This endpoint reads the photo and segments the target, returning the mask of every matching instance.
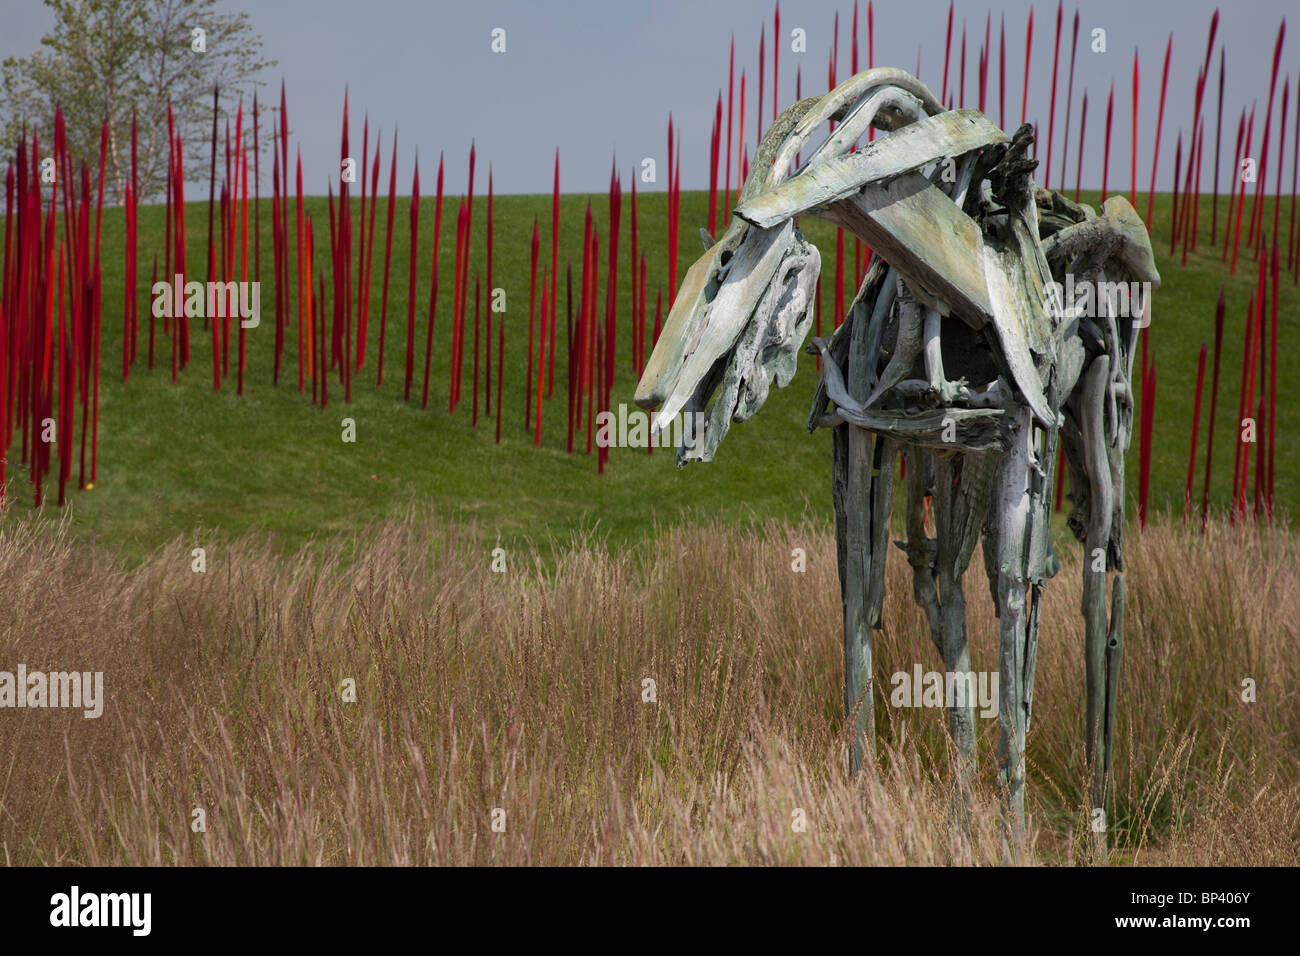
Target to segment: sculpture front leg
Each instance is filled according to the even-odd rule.
[[[850,773],[857,773],[866,751],[874,752],[874,706],[871,681],[872,669],[871,623],[868,616],[869,584],[873,561],[871,552],[873,487],[871,435],[853,424],[835,429],[846,433],[837,442],[836,452],[843,455],[843,509],[837,507],[837,534],[843,534],[843,574],[844,644],[845,666],[844,701],[846,716],[850,722]]]
[[[1030,549],[1033,514],[1030,475],[1033,464],[1033,428],[1028,408],[1018,409],[1011,433],[1011,442],[995,487],[996,545],[996,593],[1000,639],[999,662],[999,702],[998,776],[1004,802],[1005,843],[1011,854],[1024,843],[1024,757],[1029,711],[1028,691],[1032,684],[1032,643],[1030,595]]]
[[[970,780],[975,775],[976,761],[975,741],[977,736],[975,713],[977,678],[972,670],[967,637],[964,577],[980,534],[987,505],[993,464],[991,456],[979,454],[953,455],[935,455],[935,483],[934,506],[936,526],[939,533],[936,563],[941,607],[941,647],[946,671],[952,675],[964,695],[950,711],[950,730],[957,745],[960,764],[958,778],[963,797],[969,802]]]

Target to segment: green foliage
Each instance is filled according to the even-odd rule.
[[[276,63],[261,57],[262,41],[251,27],[247,14],[220,11],[217,0],[44,0],[55,16],[55,27],[42,38],[41,48],[27,57],[8,57],[0,66],[0,147],[11,154],[24,130],[38,134],[46,156],[52,147],[55,109],[63,108],[69,151],[78,167],[84,160],[97,184],[102,124],[110,125],[104,190],[110,202],[121,203],[131,170],[131,129],[133,110],[138,114],[139,140],[138,178],[142,198],[158,197],[165,186],[167,163],[167,111],[170,102],[190,168],[207,167],[212,117],[212,88],[248,85],[262,69]],[[223,115],[234,116],[237,95],[222,96]],[[193,50],[193,29],[204,30],[204,53]]]

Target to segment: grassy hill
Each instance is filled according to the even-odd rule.
[[[416,316],[416,401],[402,401],[408,269],[407,199],[396,206],[384,386],[375,388],[385,207],[376,228],[375,286],[366,365],[355,377],[352,404],[332,380],[329,407],[323,411],[297,390],[296,330],[292,330],[280,386],[270,384],[274,336],[270,201],[262,201],[262,325],[249,333],[245,395],[235,396],[233,376],[212,392],[210,343],[199,322],[192,328],[193,361],[174,386],[170,380],[170,345],[158,324],[158,367],[146,369],[148,298],[142,289],[140,361],[126,384],[121,381],[123,218],[120,210],[105,210],[99,473],[94,489],[72,494],[72,530],[135,560],[175,537],[265,529],[291,549],[319,534],[401,514],[412,501],[430,504],[438,513],[470,519],[487,544],[566,539],[577,529],[594,529],[614,543],[632,543],[656,525],[703,513],[734,524],[758,518],[796,519],[806,512],[829,519],[829,434],[808,435],[803,427],[817,372],[806,355],[793,386],[773,393],[757,419],[733,428],[714,463],[677,471],[671,450],[612,449],[604,476],[597,476],[595,456],[565,452],[564,303],[562,299],[554,397],[544,405],[542,447],[523,429],[523,379],[527,354],[529,237],[535,217],[542,228],[542,264],[549,264],[549,196],[503,196],[495,199],[495,283],[507,293],[505,412],[500,446],[481,406],[479,428],[472,427],[472,301],[461,404],[453,417],[447,412],[456,196],[446,198],[429,409],[419,407],[434,221],[431,196],[422,200]],[[1256,279],[1256,264],[1244,250],[1235,277],[1220,262],[1224,208],[1220,210],[1219,249],[1200,248],[1183,268],[1168,257],[1170,198],[1160,196],[1151,230],[1164,282],[1156,297],[1149,346],[1158,371],[1152,489],[1153,507],[1182,509],[1198,347],[1213,343],[1214,302],[1224,283],[1228,304],[1211,501],[1226,506],[1235,444],[1246,304]],[[1300,411],[1287,385],[1296,381],[1300,300],[1284,278],[1279,305],[1277,506],[1293,516],[1300,485],[1296,448],[1287,440],[1300,426]],[[589,200],[601,237],[600,297],[605,296],[608,210],[605,196],[568,195],[562,197],[560,262],[579,264],[584,211]],[[620,248],[619,325],[613,404],[631,403],[629,218],[626,199]],[[653,192],[640,199],[641,247],[647,252],[651,322],[657,283],[666,285],[665,195]],[[707,193],[682,194],[679,275],[699,254],[698,228],[707,221]],[[811,220],[804,227],[823,252],[823,328],[830,328],[835,230]],[[162,249],[163,209],[156,206],[141,209],[141,284],[148,280],[153,251]],[[191,262],[205,260],[206,203],[187,208]],[[476,196],[470,283],[484,262],[486,200]],[[11,516],[31,513],[31,487],[11,460]],[[326,257],[328,207],[318,196],[306,204],[316,224],[318,270]],[[1208,367],[1195,497],[1199,499],[1209,392]],[[356,420],[356,443],[341,442],[342,418]],[[1209,238],[1210,204],[1202,202],[1200,238]],[[1130,462],[1130,491],[1136,494],[1136,436]],[[851,264],[846,279],[846,300],[853,296]],[[664,287],[664,315],[672,296]]]

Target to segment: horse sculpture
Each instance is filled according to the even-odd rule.
[[[855,75],[822,97],[803,99],[787,109],[766,133],[726,233],[687,272],[636,392],[638,406],[658,409],[657,429],[684,412],[702,416],[703,428],[683,438],[677,463],[711,460],[732,421],[745,421],[761,407],[772,384],[787,386],[811,327],[820,256],[796,226],[800,214],[825,219],[859,236],[873,250],[870,265],[843,323],[829,339],[813,338],[807,351],[821,356],[821,372],[807,428],[832,428],[832,485],[844,626],[844,705],[851,724],[850,772],[874,745],[871,631],[880,628],[897,456],[905,456],[907,557],[913,572],[913,591],[948,674],[970,674],[962,581],[979,538],[1000,626],[997,773],[1008,836],[1023,837],[1026,736],[1031,718],[1041,602],[1047,580],[1059,569],[1048,532],[1059,440],[1063,445],[1072,503],[1068,526],[1084,544],[1082,612],[1085,620],[1086,702],[1085,743],[1093,808],[1106,808],[1123,638],[1124,459],[1133,421],[1132,365],[1138,334],[1149,319],[1149,291],[1160,284],[1147,231],[1127,200],[1111,196],[1098,211],[1033,185],[1032,126],[1009,136],[976,110],[945,110],[923,83],[900,69],[877,68]],[[948,709],[956,756],[956,787],[967,799],[976,761],[974,693]],[[830,135],[795,167],[815,131],[829,122]],[[926,536],[925,498],[932,500],[935,537]],[[859,143],[873,126],[885,135]]]

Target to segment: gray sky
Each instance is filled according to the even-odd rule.
[[[423,189],[432,190],[439,150],[446,150],[448,194],[464,191],[470,140],[477,142],[477,191],[485,191],[488,162],[499,193],[549,192],[555,148],[561,151],[561,190],[604,192],[614,154],[625,176],[643,156],[657,159],[658,184],[638,189],[663,189],[668,112],[681,125],[683,189],[707,189],[710,130],[716,95],[723,92],[725,125],[728,43],[736,35],[736,98],[742,67],[747,73],[746,143],[754,153],[759,31],[767,26],[764,128],[772,119],[773,4],[738,0],[657,0],[653,2],[484,0],[473,3],[402,0],[260,0],[224,5],[245,8],[277,67],[263,76],[267,98],[277,98],[280,78],[286,79],[292,143],[302,147],[306,190],[323,194],[328,175],[335,177],[343,88],[350,88],[353,148],[359,151],[362,117],[368,110],[372,129],[383,127],[385,179],[394,121],[400,125],[398,191],[409,192],[414,147],[421,149]],[[1139,192],[1147,187],[1164,49],[1171,29],[1174,40],[1157,188],[1169,188],[1179,127],[1189,136],[1197,68],[1203,60],[1213,2],[1209,0],[1092,0],[1081,4],[1068,180],[1073,189],[1080,98],[1086,88],[1089,100],[1083,185],[1100,187],[1107,90],[1116,81],[1110,174],[1111,192],[1129,186],[1132,51],[1141,51]],[[1217,38],[1227,51],[1222,163],[1230,163],[1240,108],[1257,98],[1256,145],[1261,136],[1274,36],[1290,0],[1241,0],[1223,7]],[[825,91],[834,13],[840,11],[839,81],[849,75],[852,1],[789,0],[781,5],[780,104],[794,101],[796,67],[803,68],[803,95]],[[942,79],[947,1],[876,2],[874,64],[914,70],[920,48],[920,76],[939,95]],[[1007,37],[1007,127],[1019,125],[1028,1],[1011,0],[993,14],[987,113],[997,122],[999,15],[1005,12]],[[1036,3],[1028,113],[1046,139],[1056,4]],[[0,0],[0,57],[34,51],[53,18],[36,0]],[[962,22],[967,22],[966,106],[976,106],[978,52],[989,6],[962,2],[956,6],[949,87],[955,90]],[[1065,6],[1051,185],[1058,186],[1073,5]],[[1270,153],[1276,157],[1282,77],[1300,67],[1300,38],[1292,36],[1283,48]],[[1208,140],[1201,188],[1209,189],[1218,62],[1216,51],[1206,109]],[[867,68],[866,0],[859,7],[860,70]],[[1106,29],[1108,53],[1089,51],[1091,30]],[[807,53],[791,53],[791,30],[806,30]],[[492,30],[505,28],[507,52],[492,53]],[[1296,96],[1293,88],[1286,139],[1293,138]]]

